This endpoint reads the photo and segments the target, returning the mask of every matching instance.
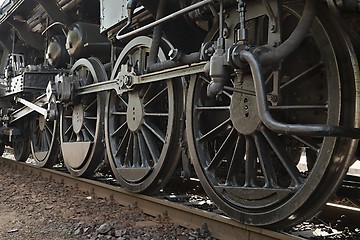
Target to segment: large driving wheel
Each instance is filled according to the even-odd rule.
[[[330,197],[346,172],[355,150],[356,140],[331,137],[299,136],[283,135],[273,132],[262,124],[258,114],[254,86],[251,74],[244,73],[241,79],[235,77],[227,82],[223,92],[215,98],[207,97],[208,78],[203,75],[193,76],[189,88],[186,122],[189,146],[195,169],[205,190],[218,206],[230,216],[244,223],[254,225],[266,225],[279,228],[290,226],[313,216]],[[301,47],[284,60],[282,66],[278,100],[268,98],[272,103],[270,110],[273,117],[280,121],[292,124],[320,124],[358,126],[356,120],[354,74],[351,46],[346,40],[338,25],[330,18],[323,8],[319,7],[318,15]],[[294,29],[302,12],[303,4],[298,2],[285,5],[284,14],[283,37],[286,38]],[[272,74],[263,72],[269,78],[266,82],[269,97],[275,83],[271,80]],[[300,159],[307,164],[307,170],[301,170],[298,164]]]
[[[157,82],[135,86],[135,88],[118,96],[115,91],[109,93],[107,100],[107,109],[105,123],[105,139],[108,158],[115,177],[123,187],[130,191],[137,192],[151,192],[157,190],[162,187],[171,176],[177,164],[179,156],[179,139],[181,128],[182,94],[182,89],[181,80],[166,80]],[[124,49],[119,57],[113,73],[111,79],[115,78],[120,70],[126,68],[138,74],[144,74],[146,67],[146,57],[149,51],[151,44],[151,39],[147,37],[140,37],[131,41]],[[160,61],[166,58],[161,50],[159,56]]]
[[[103,135],[103,129],[102,124],[103,122],[105,99],[102,92],[95,94],[89,94],[76,97],[72,104],[67,104],[63,106],[60,119],[60,131],[61,147],[65,165],[70,173],[75,176],[91,176],[104,158],[104,146],[102,141]],[[107,76],[104,68],[100,61],[94,58],[88,59],[81,59],[76,62],[69,72],[74,76],[76,87],[80,87],[106,80]]]
[[[41,115],[37,114],[31,118],[30,127],[31,131],[30,142],[32,156],[35,162],[35,165],[39,167],[51,167],[58,162],[58,156],[60,148],[60,145],[58,131],[58,126],[57,121],[48,121]]]

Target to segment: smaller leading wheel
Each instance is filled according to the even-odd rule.
[[[115,91],[109,93],[107,100],[106,116],[105,121],[105,135],[107,154],[111,167],[116,178],[125,189],[134,192],[152,192],[161,188],[171,176],[177,165],[180,151],[179,144],[179,138],[182,126],[181,121],[182,101],[182,87],[181,80],[177,79],[175,80],[168,80],[135,86],[132,90],[121,95],[117,95]],[[120,69],[129,68],[137,74],[144,74],[146,67],[146,57],[149,51],[151,44],[151,39],[147,37],[138,37],[131,41],[124,49],[120,55],[114,69],[111,79],[115,79]],[[159,51],[159,59],[164,61],[165,57],[163,51]]]
[[[5,143],[4,142],[0,142],[0,156],[2,156],[5,150]]]
[[[30,154],[30,149],[29,132],[29,128],[28,123],[22,120],[20,120],[17,124],[16,122],[16,127],[17,127],[22,131],[20,136],[17,136],[17,137],[12,144],[14,153],[14,157],[16,161],[25,162],[28,158]]]
[[[62,153],[65,165],[70,173],[75,176],[92,176],[97,168],[104,159],[104,145],[102,141],[103,135],[103,124],[105,99],[103,93],[89,94],[78,97],[74,100],[72,104],[66,104],[62,107],[60,117],[60,136]],[[75,79],[76,87],[79,87],[106,80],[107,76],[106,72],[100,61],[94,58],[81,59],[76,62],[70,71]]]
[[[31,152],[36,166],[41,167],[51,167],[58,162],[58,156],[60,149],[60,145],[58,131],[58,121],[48,121],[41,115],[37,114],[31,117],[30,128],[31,129],[30,140]]]

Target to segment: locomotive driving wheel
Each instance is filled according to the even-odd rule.
[[[182,90],[181,80],[170,80],[138,85],[129,91],[119,95],[114,91],[109,93],[107,100],[107,105],[105,121],[105,136],[107,154],[111,167],[116,178],[125,189],[134,192],[150,192],[155,191],[161,188],[171,176],[177,164],[179,156],[179,139],[181,128]],[[138,37],[130,42],[123,50],[119,57],[114,69],[111,79],[114,79],[124,68],[136,74],[141,74],[145,73],[148,52],[151,45],[151,39],[147,37]],[[164,53],[160,49],[158,57],[160,61],[165,59]]]
[[[105,99],[103,93],[89,94],[76,97],[72,103],[64,105],[62,108],[60,120],[60,136],[62,153],[66,167],[71,174],[75,176],[91,176],[104,158],[104,146],[102,141],[103,135],[103,129],[102,124],[103,120]],[[100,61],[94,58],[81,59],[76,62],[69,72],[74,76],[76,87],[80,87],[108,79],[104,68]]]
[[[205,190],[218,206],[230,216],[244,223],[252,225],[267,225],[271,227],[282,228],[290,226],[312,217],[331,196],[349,167],[356,147],[356,140],[331,137],[297,136],[275,133],[263,125],[258,115],[256,99],[253,78],[245,72],[240,76],[234,77],[227,82],[222,93],[213,98],[207,96],[208,77],[204,75],[193,76],[189,88],[186,119],[189,148],[196,172]],[[277,74],[266,73],[268,80],[266,81],[271,113],[276,120],[291,124],[319,124],[356,126],[355,93],[353,61],[350,51],[351,47],[334,20],[328,17],[325,9],[320,7],[316,18],[307,37],[298,49],[285,59],[282,64],[278,100],[270,99],[274,83],[270,79]],[[284,23],[282,33],[284,38],[290,35],[297,23],[302,11],[303,5],[298,2],[284,5]],[[302,162],[306,169],[300,168]]]
[[[42,115],[36,114],[38,115],[31,118],[30,127],[31,131],[30,142],[32,156],[35,162],[35,165],[39,167],[51,167],[58,162],[58,156],[60,148],[58,131],[58,126],[57,121],[47,121]]]

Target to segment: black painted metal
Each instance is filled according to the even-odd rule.
[[[60,141],[65,164],[74,176],[91,176],[104,160],[104,142],[111,167],[118,181],[130,191],[151,193],[163,187],[176,169],[181,147],[187,157],[182,133],[186,131],[193,164],[201,182],[211,198],[230,216],[247,224],[285,227],[311,217],[335,190],[353,157],[360,136],[359,121],[359,107],[360,77],[356,55],[349,37],[358,45],[358,33],[354,29],[348,37],[344,21],[354,27],[360,16],[347,12],[347,18],[342,18],[342,11],[336,11],[337,18],[330,14],[323,1],[309,0],[300,1],[172,0],[130,0],[127,25],[125,16],[118,17],[122,20],[100,34],[98,1],[70,0],[26,0],[7,6],[0,18],[0,30],[4,61],[8,52],[25,56],[25,62],[14,71],[9,63],[6,72],[1,69],[1,73],[0,152],[5,144],[14,146],[16,160],[26,161],[30,145],[37,167],[50,167],[58,161],[58,134],[57,108],[62,108]],[[330,3],[332,8],[359,11],[359,1],[343,0]],[[305,159],[307,171],[300,171],[297,165],[301,158]],[[46,113],[46,109],[51,110],[50,122],[34,111]],[[187,108],[183,107],[187,84],[189,84]],[[187,128],[183,129],[183,111],[187,111]],[[112,1],[117,8],[125,1]],[[192,168],[184,163],[189,176]],[[141,5],[146,8],[141,11],[134,11]],[[69,37],[66,44],[63,40],[64,36]],[[106,102],[103,93],[109,94]],[[280,14],[283,6],[286,12]]]
[[[104,115],[104,108],[105,102],[104,93],[100,93],[84,95],[75,99],[71,104],[66,104],[62,106],[60,120],[60,137],[62,148],[62,153],[66,167],[71,174],[75,176],[92,176],[94,172],[104,159],[103,130],[102,126]],[[100,61],[94,58],[78,60],[72,68],[70,72],[75,84],[75,88],[93,83],[97,83],[106,79],[106,73]]]
[[[108,92],[105,120],[105,139],[107,154],[112,170],[116,178],[125,189],[134,192],[145,192],[150,193],[161,189],[169,179],[177,166],[180,152],[179,140],[182,126],[181,115],[183,101],[182,96],[182,85],[180,79],[169,79],[159,82],[137,85],[133,90],[119,95],[114,91]],[[113,72],[111,79],[117,77],[118,72],[131,65],[130,60],[139,64],[131,70],[138,74],[146,72],[146,57],[151,46],[151,38],[143,36],[132,40],[123,50],[118,59]],[[157,53],[157,57],[160,61],[166,59],[161,47]]]
[[[340,126],[305,124],[307,125],[297,124],[289,124],[283,123],[274,119],[269,111],[267,96],[265,88],[264,77],[263,77],[261,68],[259,63],[254,56],[254,55],[247,51],[242,51],[240,54],[240,58],[247,62],[249,64],[255,84],[255,88],[257,99],[258,114],[263,123],[271,130],[278,133],[289,135],[316,136],[326,136],[343,137],[359,139],[360,137],[360,128]]]
[[[333,193],[346,172],[355,151],[357,140],[337,138],[318,137],[318,132],[305,126],[314,123],[324,126],[318,130],[325,135],[331,133],[351,137],[357,137],[354,130],[356,115],[350,116],[354,111],[354,87],[357,71],[347,64],[352,61],[353,52],[344,53],[351,48],[351,44],[342,38],[343,34],[336,22],[328,20],[326,12],[321,8],[300,51],[295,51],[284,61],[280,71],[284,77],[279,83],[279,101],[270,111],[268,107],[271,87],[276,79],[272,72],[249,60],[253,55],[247,51],[240,52],[250,65],[251,73],[246,68],[236,71],[226,83],[222,92],[212,98],[207,97],[206,89],[210,79],[207,75],[193,76],[190,82],[187,108],[186,125],[190,153],[197,174],[205,190],[220,208],[232,217],[248,224],[257,225],[269,225],[273,227],[286,227],[308,218],[311,214],[315,214]],[[288,3],[285,8],[284,19],[288,25],[284,25],[283,31],[290,35],[303,7],[300,3]],[[272,121],[286,122],[280,132],[267,122],[267,111],[273,115]],[[305,159],[307,171],[300,170],[297,165],[301,158]],[[328,131],[327,126],[335,126],[340,123],[351,133],[336,127]],[[288,132],[285,125],[294,126],[300,131]],[[316,66],[321,66],[322,71],[309,71]],[[336,31],[337,35],[328,35],[329,29]],[[256,94],[247,94],[253,90]],[[267,81],[261,74],[266,74]],[[340,64],[337,68],[333,68],[336,64]],[[236,89],[248,90],[242,92]],[[309,51],[315,55],[308,55]]]
[[[60,22],[66,25],[70,25],[72,22],[71,18],[64,13],[59,7],[58,2],[57,0],[37,0],[35,1],[39,2],[46,11],[50,18],[55,22]]]

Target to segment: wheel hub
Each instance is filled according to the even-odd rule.
[[[257,130],[261,123],[258,113],[257,103],[256,96],[251,95],[237,92],[234,92],[231,102],[230,109],[230,117],[233,124],[236,130],[242,134],[247,135],[252,133]],[[254,90],[254,86],[253,81],[251,77],[244,77],[244,78],[242,83],[236,83],[236,88],[240,88],[248,90]]]
[[[127,124],[129,129],[133,132],[137,131],[140,127],[143,122],[144,116],[144,108],[141,100],[137,92],[134,93],[129,93],[129,101],[127,111]]]
[[[42,132],[44,130],[46,125],[46,121],[44,117],[45,116],[40,115],[42,116],[39,116],[39,121],[38,119],[39,123],[39,128]]]
[[[79,104],[74,107],[72,115],[72,119],[73,129],[76,134],[80,133],[81,130],[84,122],[84,110],[82,104]]]

